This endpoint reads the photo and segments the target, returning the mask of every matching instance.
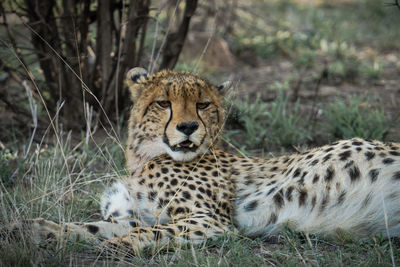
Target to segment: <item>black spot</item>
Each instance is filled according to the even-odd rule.
[[[111,215],[114,217],[119,217],[120,215],[121,214],[117,211],[113,212]]]
[[[175,177],[174,179],[171,180],[171,185],[173,185],[173,186],[177,185],[178,181]]]
[[[155,175],[158,179],[161,175],[159,172],[156,172]]]
[[[364,143],[358,141],[354,141],[353,140],[352,145],[356,146],[360,146]]]
[[[311,204],[312,206],[311,210],[313,210],[316,204],[316,198],[315,194],[312,198]]]
[[[298,184],[300,185],[304,185],[304,180],[306,176],[308,173],[307,171],[304,171],[301,177],[301,179],[299,179]]]
[[[258,205],[258,201],[256,200],[254,200],[244,206],[244,209],[247,211],[253,211]]]
[[[56,237],[54,233],[48,233],[46,237],[46,239],[56,239]],[[79,241],[80,237],[79,239],[79,235],[78,233],[78,238],[77,238]]]
[[[191,196],[189,192],[185,191],[182,193],[184,198],[189,199],[187,200],[191,199]]]
[[[200,231],[195,231],[194,234],[198,236],[203,236],[203,233]]]
[[[128,209],[130,210],[127,210],[128,215],[132,217],[133,217],[134,213],[132,209]]]
[[[130,226],[134,228],[138,226],[138,224],[134,221],[129,221]]]
[[[320,175],[316,174],[315,175],[312,182],[314,184],[318,182],[319,180],[319,176]]]
[[[306,159],[310,159],[314,156],[311,154],[307,156]],[[288,160],[287,158],[286,162]],[[284,163],[285,163],[285,162],[284,161]]]
[[[212,174],[214,177],[218,177],[218,172],[217,171],[213,171]]]
[[[332,155],[330,154],[328,154],[324,157],[322,162],[325,162],[330,159]]]
[[[333,149],[334,148],[330,147],[325,150],[323,151],[327,153],[328,152],[332,151]]]
[[[184,213],[185,211],[183,207],[179,207],[175,209],[175,214]]]
[[[274,167],[269,170],[272,172],[273,172],[279,169],[278,168],[277,166]]]
[[[99,227],[94,225],[88,224],[90,225],[86,225],[86,227],[91,234],[95,234],[99,231]]]
[[[299,206],[301,206],[305,205],[305,204],[307,197],[308,193],[307,195],[307,191],[303,190],[302,189],[299,193],[299,197],[298,202],[299,200]]]
[[[151,163],[148,168],[150,169],[148,170],[150,170],[154,169],[155,165],[152,163]]]
[[[148,198],[150,201],[154,201],[156,198],[158,194],[158,193],[154,191],[150,191],[152,192],[149,192]]]
[[[155,240],[157,241],[161,239],[162,237],[161,231],[157,230],[152,230],[152,231],[154,235]]]
[[[162,182],[160,182],[157,184],[159,188],[163,187],[164,183]]]
[[[167,230],[171,235],[175,235],[175,231],[171,228],[165,228],[165,230]]]
[[[323,212],[327,205],[329,200],[329,195],[325,195],[322,200],[320,208],[320,212]]]
[[[395,161],[393,159],[389,158],[385,158],[382,162],[384,163],[382,164],[389,165],[391,164]]]
[[[360,178],[360,171],[358,167],[356,166],[354,166],[348,170],[350,171],[348,172],[352,183],[353,182],[354,182]]]
[[[346,169],[350,167],[354,164],[354,161],[352,160],[348,162],[347,162],[345,166],[344,165],[344,169]]]
[[[136,195],[137,200],[142,200],[143,198],[143,193],[139,192],[137,192]]]
[[[274,213],[272,213],[270,218],[268,222],[268,224],[271,224],[276,223],[277,219],[277,215]]]
[[[345,151],[339,154],[339,159],[342,161],[344,161],[348,159],[351,155],[351,151],[350,150],[346,150],[348,151]]]
[[[301,170],[302,169],[298,168],[294,171],[293,176],[294,178],[300,175],[301,171]]]
[[[168,204],[168,201],[161,198],[159,198],[158,201],[158,207],[161,208]]]
[[[198,224],[198,222],[193,220],[191,220],[187,221],[191,224],[196,225]]]
[[[394,156],[400,156],[400,152],[395,151],[391,151],[388,153]]]
[[[276,190],[276,187],[271,188],[267,193],[266,196],[270,195],[272,193]]]
[[[191,190],[195,190],[196,187],[192,184],[189,184],[189,189]]]
[[[292,200],[292,193],[294,189],[294,187],[290,186],[287,190],[285,194],[287,200],[290,201]]]
[[[283,196],[282,191],[280,191],[274,195],[273,199],[278,208],[281,208],[283,205],[284,204],[284,200],[282,196],[282,194]]]
[[[212,194],[211,190],[207,189],[206,192],[206,193],[210,198]]]
[[[333,178],[334,176],[334,169],[330,166],[327,170],[327,172],[324,178],[326,182],[330,182]]]
[[[346,195],[346,191],[341,191],[341,192],[338,198],[337,204],[340,205],[343,203]]]
[[[170,216],[171,216],[172,210],[173,212],[173,208],[172,207],[168,207],[167,210],[167,215]]]
[[[400,180],[400,171],[398,171],[394,173],[392,177],[394,180]]]
[[[369,175],[371,179],[371,183],[375,182],[377,180],[379,173],[379,169],[373,169],[369,171]]]
[[[311,166],[315,166],[319,161],[318,159],[315,160],[310,163]]]

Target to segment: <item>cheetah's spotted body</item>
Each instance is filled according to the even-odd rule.
[[[142,69],[136,68],[127,73],[127,82],[134,102],[129,123],[129,136],[126,155],[130,177],[117,182],[103,195],[101,206],[104,221],[81,224],[68,223],[58,224],[41,219],[29,221],[34,238],[39,239],[69,234],[72,239],[84,238],[100,241],[106,239],[106,244],[133,251],[154,244],[163,244],[172,240],[179,243],[200,242],[232,230],[232,223],[250,235],[270,235],[279,232],[285,225],[295,230],[328,235],[340,231],[348,231],[358,235],[400,235],[400,144],[354,139],[341,141],[302,153],[270,159],[248,158],[229,154],[213,147],[223,123],[222,91],[228,86],[228,82],[216,88],[194,74],[165,71],[150,76]]]

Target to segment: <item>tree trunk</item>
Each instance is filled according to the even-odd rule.
[[[191,18],[194,14],[197,7],[198,0],[187,0],[183,17],[182,21],[179,28],[177,32],[174,32],[167,35],[166,44],[163,51],[163,55],[162,62],[160,66],[160,70],[163,69],[173,69],[176,64],[178,60],[184,44],[189,28]]]

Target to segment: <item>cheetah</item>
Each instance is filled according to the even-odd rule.
[[[38,241],[50,238],[86,239],[105,246],[110,246],[135,253],[146,247],[173,242],[179,244],[200,243],[234,231],[238,228],[247,236],[270,236],[278,233],[287,227],[296,231],[325,235],[333,235],[339,232],[349,232],[357,236],[382,235],[388,237],[400,235],[400,144],[365,140],[357,138],[338,142],[301,153],[268,159],[230,154],[218,149],[218,141],[224,122],[223,94],[231,85],[230,81],[216,87],[194,74],[165,70],[151,75],[141,68],[133,68],[127,73],[126,81],[133,103],[129,119],[126,155],[127,165],[130,175],[114,183],[105,193],[101,200],[101,211],[104,221],[84,223],[56,223],[43,219],[28,220],[17,226],[30,230],[33,239]]]

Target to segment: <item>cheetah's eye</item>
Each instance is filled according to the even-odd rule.
[[[202,103],[197,103],[196,105],[197,109],[198,109],[202,110],[207,108],[210,104],[209,102],[204,102]]]
[[[171,106],[171,102],[169,101],[157,101],[156,103],[161,107],[165,109],[170,107]]]

